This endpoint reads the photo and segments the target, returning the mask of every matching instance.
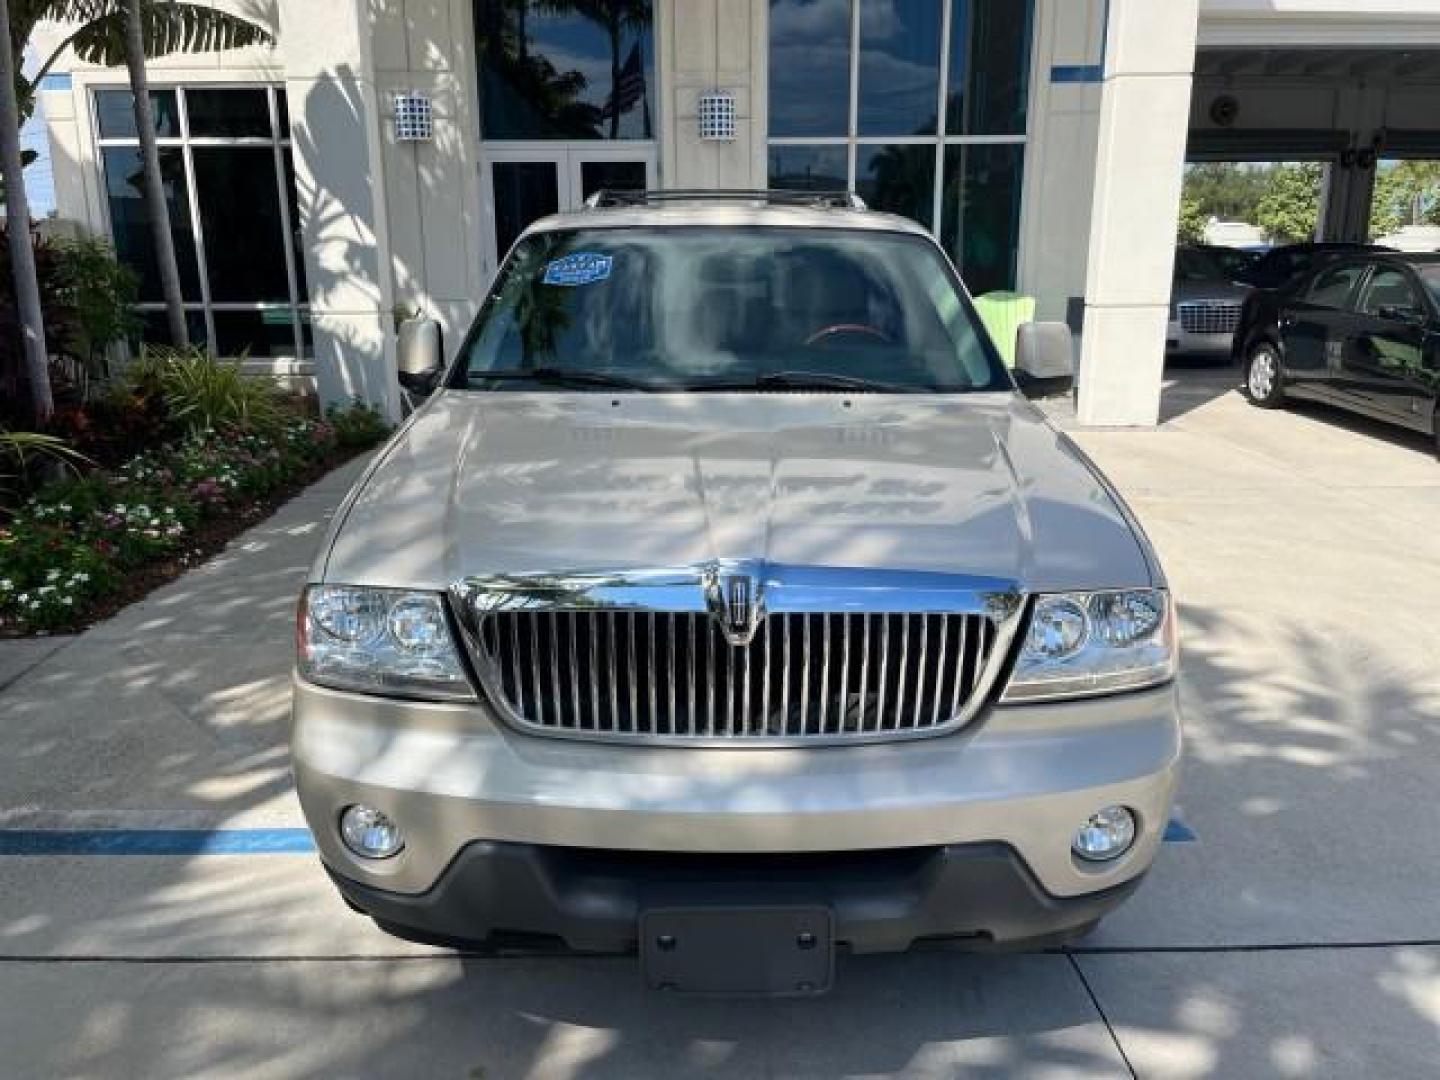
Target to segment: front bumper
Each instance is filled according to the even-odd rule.
[[[477,841],[467,845],[430,890],[417,896],[387,892],[330,873],[347,901],[402,937],[448,946],[564,947],[585,952],[635,952],[641,915],[648,910],[669,908],[824,907],[832,913],[835,941],[854,953],[898,952],[925,938],[967,939],[977,947],[1059,939],[1084,930],[1132,893],[1140,878],[1078,897],[1056,898],[1041,888],[1014,851],[1001,844],[972,844],[884,851],[789,855],[664,855]]]
[[[483,704],[451,705],[398,701],[329,690],[296,681],[291,749],[298,794],[325,864],[356,885],[411,897],[429,892],[466,847],[478,841],[617,851],[686,854],[789,854],[999,844],[1013,851],[1040,888],[1052,898],[1076,897],[1112,888],[1143,873],[1154,857],[1169,815],[1182,744],[1175,686],[1079,701],[986,708],[960,732],[933,738],[859,746],[761,749],[689,748],[612,745],[523,735],[497,720]],[[1110,803],[1128,806],[1138,816],[1138,837],[1128,853],[1111,863],[1085,865],[1069,851],[1073,834],[1086,817]],[[342,809],[360,801],[389,813],[405,831],[407,845],[396,857],[381,861],[360,860],[339,841],[337,826]]]

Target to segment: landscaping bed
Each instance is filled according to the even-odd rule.
[[[186,571],[328,471],[385,440],[390,424],[364,404],[330,411],[322,418],[307,414],[302,403],[267,394],[259,408],[252,399],[243,410],[211,409],[184,414],[178,393],[157,395],[168,408],[159,408],[153,447],[105,468],[83,443],[61,478],[44,483],[0,517],[0,638],[79,631]]]

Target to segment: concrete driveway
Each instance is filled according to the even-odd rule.
[[[1076,433],[1133,503],[1164,557],[1184,610],[1184,694],[1190,749],[1178,816],[1195,839],[1166,845],[1146,887],[1075,954],[982,958],[937,952],[843,962],[835,994],[807,1003],[674,1000],[644,992],[631,961],[604,959],[464,959],[387,938],[340,903],[311,855],[293,850],[301,818],[288,781],[284,743],[292,602],[326,518],[356,469],[329,477],[214,561],[76,640],[0,644],[0,1072],[7,1076],[436,1076],[465,1078],[859,1076],[1415,1077],[1435,1074],[1440,1047],[1440,467],[1423,441],[1316,407],[1269,414],[1246,406],[1221,374],[1197,371],[1170,388],[1160,430]],[[37,830],[108,830],[48,847]]]

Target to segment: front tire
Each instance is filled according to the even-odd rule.
[[[1244,389],[1251,403],[1261,408],[1277,408],[1283,405],[1285,396],[1284,392],[1283,371],[1279,350],[1272,341],[1263,340],[1252,345],[1247,358],[1245,369]]]

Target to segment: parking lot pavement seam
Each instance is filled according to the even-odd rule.
[[[78,639],[78,635],[62,639],[55,649],[45,652],[37,658],[10,675],[0,680],[0,693],[4,692],[17,683],[26,676],[66,650]]]
[[[1109,1018],[1075,957],[1067,952],[1066,956],[1071,968],[1078,979],[1113,1043],[1116,1051],[1132,1080],[1138,1080],[1138,1075],[1125,1050]]]

